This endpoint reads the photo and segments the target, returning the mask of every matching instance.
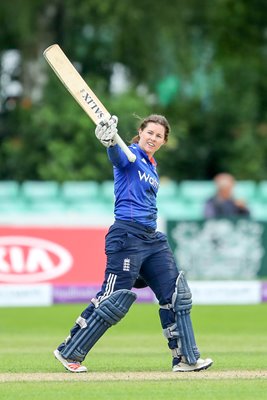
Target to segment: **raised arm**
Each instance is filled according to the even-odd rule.
[[[107,150],[109,160],[111,161],[113,165],[119,168],[123,168],[128,167],[126,166],[132,163],[130,162],[125,154],[118,145],[114,145],[116,146],[110,147]]]
[[[107,116],[100,121],[95,130],[96,136],[101,143],[107,148],[108,156],[113,165],[119,168],[125,168],[129,163],[134,161],[136,157],[129,149],[123,141],[124,146],[122,148],[121,143],[118,143],[118,132],[117,128],[118,118],[115,116],[109,117]]]

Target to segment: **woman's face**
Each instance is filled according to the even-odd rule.
[[[150,159],[158,149],[164,144],[165,144],[165,127],[159,123],[149,122],[146,127],[142,130],[140,128],[139,133],[139,145],[143,151],[145,151],[149,157]]]

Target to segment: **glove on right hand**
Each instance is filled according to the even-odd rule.
[[[118,132],[117,127],[118,120],[117,116],[113,116],[109,117],[110,116],[105,116],[99,123],[96,127],[95,132],[95,134],[99,141],[107,148],[115,145],[116,143],[115,136]]]

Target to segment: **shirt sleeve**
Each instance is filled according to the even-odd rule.
[[[204,206],[204,217],[207,218],[214,218],[216,216],[214,204],[214,200],[212,199],[208,199]]]
[[[109,160],[110,160],[115,167],[119,168],[123,168],[127,167],[130,163],[126,155],[117,144],[114,146],[110,146],[112,147],[107,148],[107,152]]]

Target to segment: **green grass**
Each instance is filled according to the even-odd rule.
[[[46,382],[42,383],[12,383],[8,389],[2,391],[0,385],[0,394],[4,392],[3,399],[14,399],[18,400],[23,399],[35,400],[44,399],[78,399],[106,400],[117,399],[125,400],[132,399],[148,400],[169,399],[190,399],[225,400],[240,399],[244,400],[257,399],[263,400],[266,396],[266,381],[257,381],[227,382],[223,381],[201,382],[197,381],[187,382],[172,382],[167,381],[158,383],[152,382],[110,382],[102,383],[91,382],[50,383]]]
[[[204,379],[189,379],[178,373],[177,380],[173,380],[173,373],[170,373],[172,379],[157,381],[90,381],[90,371],[88,375],[88,381],[79,381],[75,380],[50,382],[0,382],[0,399],[36,399],[41,400],[56,399],[95,399],[99,400],[110,399],[162,399],[175,398],[204,400],[211,399],[263,399],[267,390],[267,378],[244,379],[225,378],[208,380],[204,377],[217,371],[266,371],[267,351],[266,341],[267,323],[267,304],[244,306],[194,306],[192,316],[197,342],[203,356],[214,358],[214,365],[211,370],[199,373]],[[59,305],[48,308],[4,308],[0,310],[0,374],[5,373],[60,373],[64,371],[52,355],[52,351],[67,334],[73,322],[83,309],[83,305]],[[103,338],[98,342],[85,361],[85,365],[93,372],[120,372],[137,371],[145,373],[149,371],[170,372],[170,354],[161,331],[158,315],[158,306],[151,304],[145,305],[135,304],[123,320],[107,332]],[[73,375],[66,373],[66,378]]]

